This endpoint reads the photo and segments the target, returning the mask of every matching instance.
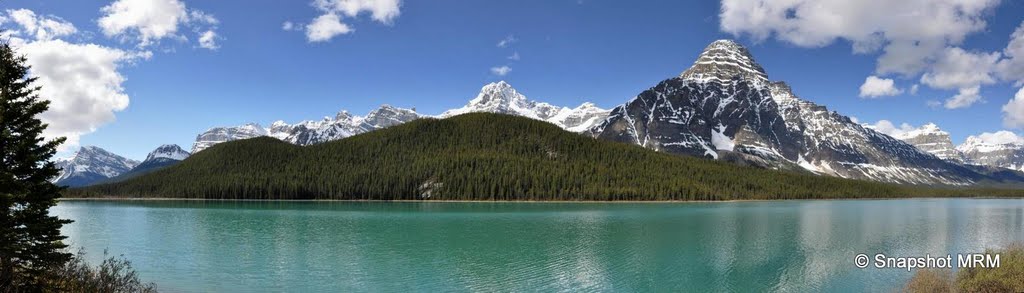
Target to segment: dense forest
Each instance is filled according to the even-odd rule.
[[[66,197],[84,197],[245,199],[445,200],[689,200],[866,198],[961,196],[1022,196],[1024,190],[979,190],[914,187],[743,167],[717,161],[659,153],[632,145],[603,141],[569,132],[545,122],[507,115],[476,113],[441,120],[425,119],[328,143],[302,147],[266,137],[223,143],[198,153],[177,165],[124,181],[68,190]]]

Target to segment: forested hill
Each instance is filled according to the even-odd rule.
[[[137,197],[238,199],[503,200],[697,200],[892,197],[982,195],[1017,196],[1020,191],[930,189],[742,167],[721,162],[661,153],[626,144],[603,141],[565,131],[551,124],[526,118],[497,114],[475,113],[440,120],[424,119],[332,142],[302,147],[266,137],[223,143],[198,153],[174,166],[124,181],[65,191],[67,197]]]

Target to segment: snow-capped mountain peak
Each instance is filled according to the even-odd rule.
[[[1024,171],[1024,137],[1017,136],[1015,133],[1008,131],[1000,131],[993,133],[985,133],[978,135],[968,137],[963,144],[955,147],[965,158],[966,162],[971,164],[992,166]]]
[[[957,163],[961,163],[965,162],[965,158],[961,152],[957,150],[953,144],[948,132],[943,131],[935,123],[928,123],[920,127],[909,129],[909,126],[905,125],[900,129],[886,129],[878,127],[874,125],[866,124],[863,126],[878,131],[913,145],[919,149],[934,155],[945,160]]]
[[[268,136],[299,145],[307,145],[325,142],[388,127],[417,119],[422,116],[413,110],[400,108],[389,105],[382,105],[381,107],[372,111],[365,117],[353,115],[346,110],[339,111],[333,118],[325,117],[320,120],[309,120],[291,124],[279,120],[271,124],[270,128],[265,128],[253,123],[232,127],[220,127],[212,128],[198,136],[193,147],[193,154],[219,143],[262,136]]]
[[[128,171],[140,163],[139,162],[122,157],[95,146],[82,146],[74,155],[70,160],[56,161],[57,166],[62,170],[60,175],[53,181],[59,185],[76,186],[85,185],[101,179],[111,178]]]
[[[799,98],[786,83],[769,81],[764,69],[756,62],[748,50],[734,41],[720,40],[708,45],[690,68],[677,77],[666,79],[613,110],[608,118],[589,132],[599,138],[633,144],[664,152],[740,162],[768,168],[793,170],[806,169],[818,174],[850,178],[914,184],[970,184],[977,176],[926,153],[909,144],[866,128],[824,106]]]
[[[583,132],[588,130],[606,117],[609,111],[598,107],[592,103],[587,102],[575,108],[559,107],[546,103],[529,100],[526,96],[520,93],[504,80],[485,85],[477,96],[464,106],[460,108],[446,111],[439,117],[444,118],[474,112],[485,112],[516,115],[538,120],[546,121],[573,132]]]
[[[148,161],[162,158],[179,161],[186,159],[190,154],[179,146],[175,144],[166,144],[159,147],[150,153],[148,155],[145,161]]]
[[[713,42],[704,49],[692,66],[681,74],[680,78],[696,81],[709,81],[726,82],[738,77],[760,81],[760,84],[766,84],[768,80],[764,70],[753,58],[749,51],[743,46],[732,40],[718,40]]]
[[[551,118],[563,109],[546,103],[531,101],[505,81],[501,81],[484,85],[478,95],[463,107],[457,109],[449,110],[441,114],[440,117],[449,117],[474,112],[485,112],[517,115],[539,120],[546,120]]]
[[[911,139],[922,136],[934,135],[941,136],[947,136],[950,134],[942,130],[934,123],[928,123],[915,129],[903,132],[895,133],[892,134],[893,137],[899,139],[904,140]]]

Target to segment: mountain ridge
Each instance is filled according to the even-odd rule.
[[[570,131],[579,132],[585,131],[607,116],[608,110],[602,109],[588,101],[575,108],[561,107],[528,99],[505,81],[498,81],[483,86],[477,96],[462,107],[448,110],[438,115],[425,115],[416,112],[415,108],[409,109],[395,107],[385,104],[363,116],[356,116],[343,109],[332,118],[326,117],[319,121],[307,120],[292,125],[280,120],[272,123],[270,127],[263,127],[256,123],[251,123],[233,127],[214,127],[198,135],[193,145],[192,153],[197,153],[218,143],[264,136],[269,136],[298,145],[309,145],[336,140],[405,123],[422,118],[444,118],[466,113],[485,112],[517,115],[552,123]]]
[[[658,152],[632,145],[594,139],[568,131],[549,123],[514,115],[485,113],[470,113],[442,119],[428,118],[321,144],[300,147],[268,136],[223,143],[197,154],[180,164],[145,175],[119,182],[69,190],[68,197],[158,197],[224,199],[323,199],[356,200],[701,200],[935,196],[979,195],[1000,196],[1019,196],[1019,191],[981,191],[914,187],[737,166],[728,163]]]
[[[769,82],[765,72],[745,47],[731,40],[719,40],[712,43],[701,52],[694,64],[679,76],[667,79],[612,110],[610,117],[590,132],[594,137],[638,145],[658,151],[717,159],[724,153],[767,168],[792,169],[794,165],[819,174],[848,178],[907,184],[936,184],[962,186],[976,183],[986,176],[938,158],[907,143],[869,129],[826,107],[800,98],[783,82]]]

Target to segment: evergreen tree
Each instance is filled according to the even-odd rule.
[[[48,271],[65,264],[71,256],[62,250],[67,246],[61,242],[65,237],[60,234],[61,225],[71,222],[49,215],[49,209],[56,204],[62,190],[48,180],[58,175],[58,169],[50,160],[63,138],[44,141],[42,131],[48,126],[35,117],[47,110],[49,102],[41,99],[38,95],[39,87],[33,86],[35,79],[29,77],[25,57],[16,55],[8,43],[0,44],[0,291],[41,291]]]

